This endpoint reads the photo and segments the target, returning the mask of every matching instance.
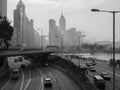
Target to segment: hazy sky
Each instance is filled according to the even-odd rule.
[[[72,27],[76,27],[78,31],[80,30],[84,32],[86,36],[86,39],[105,40],[112,40],[112,14],[108,13],[96,12],[91,12],[91,9],[94,8],[106,10],[120,10],[120,0],[23,0],[24,4],[25,2],[26,9],[26,13],[28,17],[34,19],[34,21],[35,29],[42,28],[44,32],[44,34],[48,34],[49,29],[48,26],[49,26],[48,23],[49,19],[55,19],[58,26],[59,19],[61,14],[62,11],[66,19],[67,25],[67,29],[71,28]],[[12,22],[13,20],[13,11],[16,7],[17,4],[19,0],[8,0],[8,17]],[[116,40],[120,40],[120,13],[118,14],[116,14]]]

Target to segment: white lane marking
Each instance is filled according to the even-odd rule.
[[[113,74],[114,73],[110,71],[106,71],[108,72]],[[119,77],[120,77],[120,75],[118,74],[114,74]]]
[[[8,80],[6,83],[5,83],[1,89],[2,90],[4,90],[5,86],[6,87],[10,80],[10,76]]]
[[[57,82],[56,78],[50,71],[49,73],[53,78],[55,82]]]
[[[20,88],[20,90],[23,90],[24,78],[24,74],[22,70],[20,68],[22,75],[22,80]]]
[[[43,77],[41,77],[41,90],[44,90],[43,79]]]
[[[108,70],[106,71],[112,74],[114,73]],[[119,77],[120,77],[120,74],[114,74]],[[98,68],[101,68],[103,70],[105,69],[101,67]]]
[[[30,77],[27,84],[26,85],[24,89],[25,90],[27,89],[31,81],[31,73],[29,69],[28,69]]]
[[[39,88],[39,90],[43,89],[41,90],[43,90],[44,86],[43,88],[43,79],[41,76],[41,82]],[[42,74],[39,68],[35,66],[40,74],[42,76]]]

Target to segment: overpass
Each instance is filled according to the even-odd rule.
[[[14,51],[6,51],[0,52],[0,57],[6,57],[15,56],[19,56],[32,55],[50,55],[52,53],[56,53],[54,51],[42,50],[36,50],[22,51],[16,51],[12,50]]]

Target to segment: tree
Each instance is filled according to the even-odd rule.
[[[0,16],[0,40],[3,40],[6,45],[8,45],[8,42],[11,41],[11,38],[13,34],[13,28],[10,24],[11,22],[6,18],[8,17],[4,17]]]

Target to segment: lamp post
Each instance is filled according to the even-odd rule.
[[[106,12],[114,14],[113,15],[113,90],[115,90],[115,14],[120,12],[120,11],[111,11],[103,10],[95,9],[91,9],[92,12]]]

